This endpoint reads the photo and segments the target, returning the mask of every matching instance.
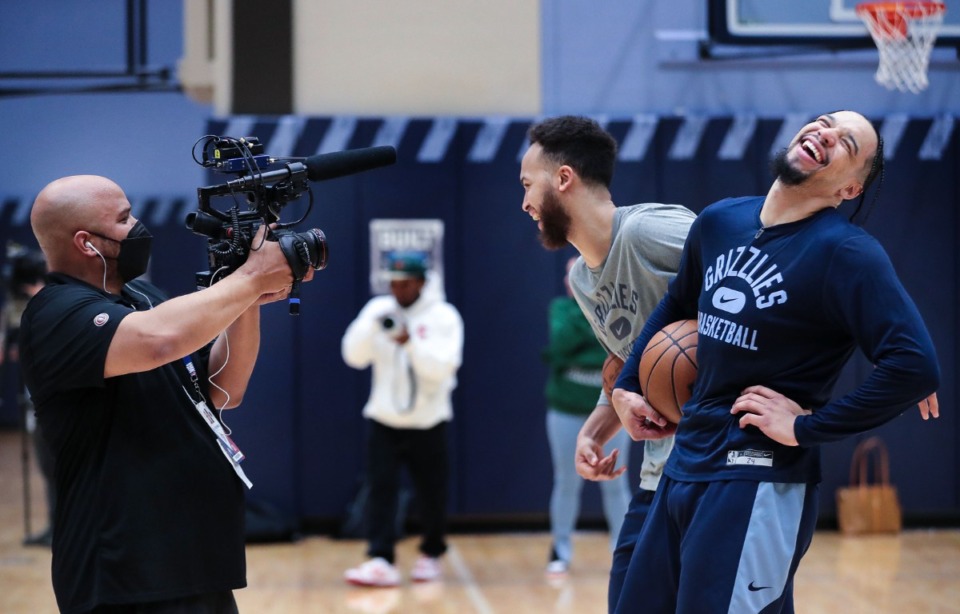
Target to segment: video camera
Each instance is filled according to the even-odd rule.
[[[320,229],[313,228],[304,232],[295,232],[288,229],[304,220],[313,206],[313,195],[309,182],[336,178],[392,164],[396,161],[396,151],[393,147],[381,146],[316,155],[308,158],[275,158],[264,154],[262,145],[256,137],[236,138],[224,136],[207,135],[198,140],[193,146],[193,158],[200,165],[216,172],[236,174],[240,176],[223,184],[198,188],[198,210],[187,215],[186,226],[195,233],[208,238],[209,270],[197,274],[197,287],[205,288],[233,272],[245,262],[251,249],[259,249],[251,244],[260,224],[275,225],[267,234],[267,240],[278,241],[294,275],[294,282],[290,297],[291,314],[299,312],[299,285],[311,266],[317,271],[326,267],[328,254],[325,235]],[[300,198],[305,191],[309,197],[309,204],[305,213],[296,222],[280,223],[280,213],[287,204]],[[234,205],[223,212],[212,207],[211,198],[232,196]],[[241,210],[238,194],[245,196],[246,210]]]
[[[406,323],[405,319],[401,313],[393,313],[384,316],[380,319],[380,323],[383,330],[387,335],[394,339],[400,339],[406,332]]]

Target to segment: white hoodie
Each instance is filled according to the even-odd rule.
[[[409,308],[403,309],[391,294],[373,297],[348,327],[342,340],[341,348],[344,361],[353,368],[362,369],[372,365],[372,384],[370,397],[363,410],[363,416],[393,428],[427,429],[452,418],[451,393],[457,384],[456,373],[462,362],[463,322],[457,309],[445,301],[429,277],[421,296]],[[397,344],[391,335],[401,324],[405,324],[410,337],[405,344]],[[390,318],[397,322],[391,330],[383,326],[383,318]]]

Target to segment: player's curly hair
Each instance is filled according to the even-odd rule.
[[[542,147],[544,156],[559,165],[569,165],[587,183],[599,184],[608,188],[612,181],[618,146],[616,140],[594,120],[586,117],[566,115],[548,119],[532,125],[528,131],[528,137],[531,144],[538,144]]]

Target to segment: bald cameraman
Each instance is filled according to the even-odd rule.
[[[54,452],[57,504],[51,577],[61,612],[157,613],[226,613],[238,611],[231,590],[245,586],[244,523],[244,484],[248,482],[239,463],[243,455],[229,437],[219,410],[237,407],[243,397],[257,358],[260,338],[260,306],[286,297],[295,279],[278,243],[264,240],[264,227],[259,228],[246,263],[211,287],[168,301],[154,285],[136,279],[147,270],[151,244],[150,232],[131,214],[131,206],[118,184],[99,176],[70,176],[52,182],[39,193],[31,211],[31,225],[51,270],[46,285],[28,305],[21,326],[21,360],[25,380],[34,400],[38,421]]]

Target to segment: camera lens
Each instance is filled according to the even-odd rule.
[[[201,211],[188,213],[185,221],[187,228],[198,234],[213,238],[218,238],[222,236],[224,231],[222,222],[213,216]]]
[[[327,265],[328,252],[324,233],[319,229],[313,228],[303,233],[299,233],[299,237],[303,239],[308,251],[310,264],[314,269],[319,270],[324,269]]]

